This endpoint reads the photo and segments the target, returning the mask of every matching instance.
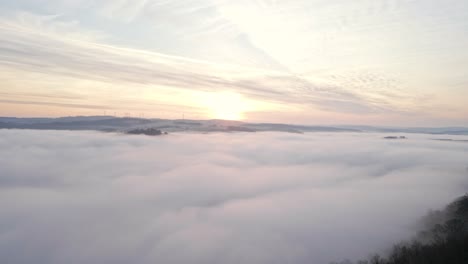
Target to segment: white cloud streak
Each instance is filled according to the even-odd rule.
[[[33,131],[24,130],[0,130],[0,258],[7,263],[167,263],[244,263],[248,264],[277,263],[325,263],[347,257],[352,258],[364,257],[371,252],[383,250],[391,244],[412,234],[415,222],[431,208],[439,208],[468,189],[466,155],[468,145],[463,143],[430,141],[427,135],[410,135],[409,140],[389,141],[382,139],[380,134],[306,134],[302,135],[269,133],[206,134],[175,134],[164,137],[131,136],[90,132]]]
[[[334,112],[362,113],[375,113],[403,111],[390,102],[394,95],[390,93],[377,99],[368,97],[363,93],[358,93],[344,88],[343,83],[325,82],[314,82],[309,79],[287,73],[250,68],[209,63],[156,53],[97,43],[95,39],[106,38],[95,32],[85,33],[75,30],[76,23],[55,22],[53,16],[39,17],[24,12],[17,21],[5,19],[0,21],[0,65],[5,71],[0,77],[5,80],[13,80],[17,75],[30,76],[32,72],[39,75],[29,83],[39,88],[46,78],[62,79],[73,78],[78,81],[87,80],[118,87],[127,86],[138,86],[151,87],[154,94],[163,93],[168,89],[215,92],[221,90],[230,90],[258,100],[297,105]],[[131,93],[132,88],[127,88],[127,94]],[[61,89],[66,91],[67,87]]]

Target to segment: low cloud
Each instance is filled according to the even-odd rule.
[[[439,208],[466,191],[468,186],[466,153],[468,145],[460,142],[442,142],[429,140],[426,135],[411,135],[408,140],[394,141],[384,140],[380,134],[307,134],[301,135],[272,133],[206,134],[175,134],[162,137],[132,136],[91,132],[0,130],[0,259],[6,263],[225,263],[267,264],[276,263],[324,263],[345,258],[360,258],[385,249],[393,243],[411,236],[414,232],[414,225],[430,208]]]

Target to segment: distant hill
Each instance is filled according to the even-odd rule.
[[[289,125],[285,124],[261,123],[250,123],[237,121],[221,120],[179,120],[157,119],[127,118],[120,118],[109,116],[92,116],[88,117],[72,117],[50,118],[22,118],[0,117],[0,128],[32,129],[55,130],[87,130],[106,131],[125,132],[134,131],[138,129],[153,129],[171,132],[180,132],[184,131],[201,132],[250,132],[273,131],[294,133],[313,132],[360,132],[356,129],[320,126]]]
[[[255,132],[270,131],[294,133],[319,132],[371,132],[394,133],[417,133],[455,135],[468,135],[468,128],[462,127],[430,128],[397,128],[362,126],[325,126],[299,125],[272,123],[251,123],[238,121],[220,120],[182,120],[132,118],[128,117],[98,116],[77,116],[75,117],[45,118],[28,118],[0,117],[0,128],[15,129],[69,130],[90,130],[116,132],[125,132],[136,129],[146,129],[150,128],[170,132],[201,132],[205,133],[212,132]]]

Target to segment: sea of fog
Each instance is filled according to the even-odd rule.
[[[373,252],[383,252],[394,243],[412,236],[417,229],[418,220],[430,210],[442,207],[468,190],[468,142],[431,140],[437,138],[468,139],[464,137],[409,134],[405,140],[385,140],[386,134],[370,133],[321,133],[299,134],[277,133],[174,134],[155,137],[93,132],[63,131],[0,130],[0,259],[2,263],[73,264],[132,264],[193,264],[326,264],[331,261],[366,257]]]

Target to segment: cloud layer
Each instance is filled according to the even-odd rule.
[[[468,145],[460,142],[442,142],[429,140],[427,135],[410,135],[409,140],[391,141],[382,139],[380,134],[314,134],[296,135],[271,133],[249,134],[175,134],[164,137],[147,137],[87,132],[0,130],[0,258],[7,263],[226,263],[266,264],[277,263],[325,263],[347,257],[356,258],[384,249],[392,243],[410,236],[417,220],[431,208],[439,208],[468,189],[466,153]]]

